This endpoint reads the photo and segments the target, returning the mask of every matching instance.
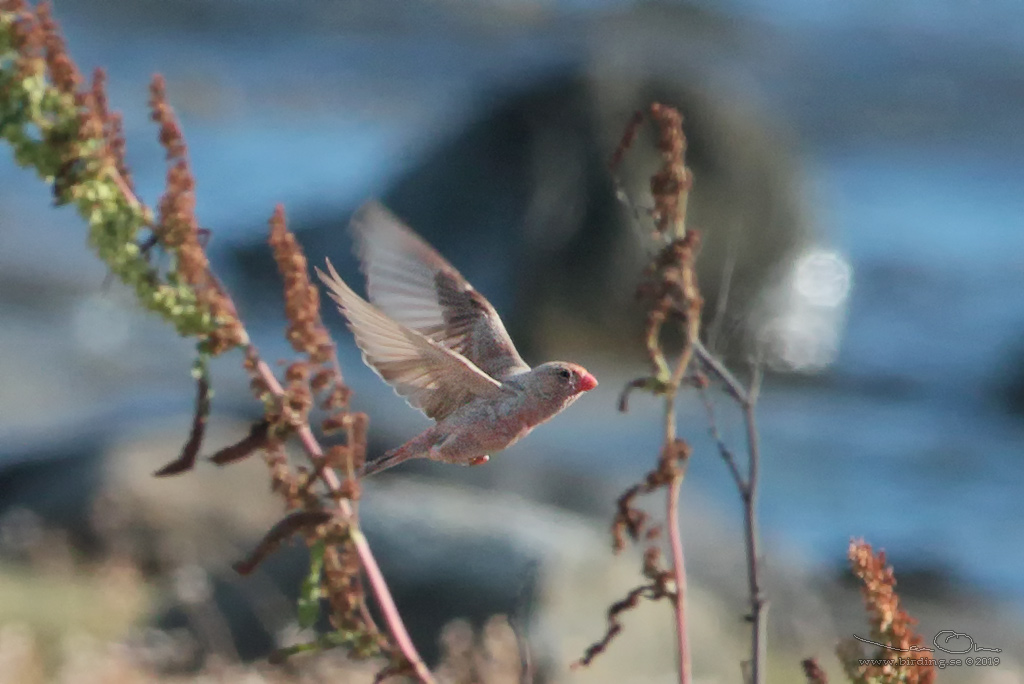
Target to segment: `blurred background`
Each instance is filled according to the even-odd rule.
[[[164,161],[146,107],[150,74],[163,73],[190,147],[202,225],[213,231],[208,249],[266,359],[289,358],[277,272],[264,241],[273,204],[283,202],[313,264],[329,256],[358,290],[361,285],[345,224],[362,201],[377,196],[429,240],[498,308],[527,362],[570,359],[592,370],[602,384],[556,421],[480,469],[411,464],[367,485],[366,527],[422,649],[436,659],[441,627],[460,617],[480,629],[492,613],[519,615],[550,680],[671,681],[671,633],[663,605],[626,621],[626,640],[584,674],[569,674],[564,666],[602,632],[604,608],[639,580],[635,559],[611,560],[604,531],[617,493],[652,467],[660,443],[656,402],[635,395],[629,415],[615,411],[619,388],[645,370],[633,292],[652,243],[618,197],[605,165],[633,111],[657,100],[681,108],[695,180],[689,223],[705,236],[700,275],[713,343],[742,377],[757,356],[769,370],[758,411],[764,451],[761,512],[773,623],[773,671],[796,682],[800,658],[817,654],[828,667],[834,640],[865,628],[857,594],[839,579],[851,535],[885,549],[926,641],[942,629],[966,632],[980,645],[1003,648],[1004,664],[990,671],[946,670],[949,681],[1017,681],[1024,656],[1024,505],[1024,194],[1024,5],[946,0],[897,3],[734,0],[681,2],[236,0],[56,2],[71,54],[83,70],[107,69],[111,104],[124,113],[130,165],[142,197],[154,204],[163,188]],[[0,653],[44,652],[47,673],[84,638],[105,655],[108,642],[131,643],[154,669],[186,672],[214,657],[253,659],[294,637],[292,598],[302,574],[302,552],[292,548],[255,579],[235,579],[229,567],[280,514],[259,461],[219,471],[208,465],[172,481],[154,481],[148,474],[178,454],[192,411],[191,348],[136,308],[85,247],[83,224],[67,209],[55,210],[43,184],[0,155]],[[696,447],[684,488],[684,529],[694,581],[696,664],[703,681],[735,681],[745,627],[739,499],[710,439],[703,406],[695,395],[680,402],[680,433]],[[324,307],[357,408],[370,413],[373,454],[406,440],[427,424],[363,366],[340,317]],[[237,354],[217,362],[209,450],[240,438],[256,411]],[[651,204],[646,182],[658,163],[647,130],[618,175],[641,214]],[[723,398],[717,412],[727,439],[742,448],[740,415]]]

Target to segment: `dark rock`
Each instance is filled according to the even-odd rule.
[[[1019,346],[1005,355],[1003,360],[998,369],[999,377],[995,378],[993,383],[995,398],[1002,406],[1005,411],[1015,416],[1024,417],[1024,346]]]
[[[683,111],[689,146],[686,158],[696,177],[687,223],[705,236],[699,268],[707,315],[713,316],[726,269],[731,287],[723,324],[740,350],[751,328],[764,322],[756,313],[799,251],[814,239],[802,205],[800,175],[784,135],[754,104],[717,82],[710,66],[716,51],[703,40],[698,48],[681,47],[686,41],[677,36],[675,53],[657,39],[645,53],[645,35],[682,24],[685,13],[663,16],[584,23],[578,27],[583,39],[561,46],[570,56],[543,76],[522,77],[514,85],[496,86],[480,93],[478,110],[467,113],[467,124],[435,142],[382,192],[382,200],[434,245],[495,303],[525,354],[546,355],[584,340],[589,347],[619,349],[636,341],[642,320],[632,295],[649,253],[649,220],[637,230],[631,213],[618,200],[606,165],[632,112],[657,100],[678,106]],[[357,282],[349,237],[341,230],[355,207],[325,205],[291,207],[292,222],[312,262],[320,263],[325,255],[341,263],[341,275]],[[241,249],[234,258],[243,277],[235,288],[256,307],[278,305],[276,273],[264,244]],[[659,163],[649,130],[640,138],[619,175],[641,209],[652,206],[647,182]]]

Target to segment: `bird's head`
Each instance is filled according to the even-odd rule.
[[[544,394],[573,398],[584,392],[594,389],[598,384],[597,380],[584,368],[576,364],[565,362],[549,362],[536,367],[533,372],[537,380],[536,381]]]

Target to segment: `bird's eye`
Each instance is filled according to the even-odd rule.
[[[558,371],[559,377],[566,380],[570,379],[572,375],[568,369],[563,368]]]

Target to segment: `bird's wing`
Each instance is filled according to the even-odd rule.
[[[458,408],[476,397],[489,396],[501,391],[501,385],[463,357],[397,322],[359,296],[346,285],[328,260],[329,275],[317,269],[318,275],[329,289],[329,295],[336,301],[347,320],[366,363],[413,406],[422,410],[428,417],[440,421]]]
[[[488,300],[471,286],[455,268],[421,238],[380,204],[372,201],[362,207],[353,218],[352,229],[357,239],[359,256],[367,281],[367,290],[370,301],[395,320],[463,356],[485,373],[498,380],[529,369],[518,353],[500,318]]]

